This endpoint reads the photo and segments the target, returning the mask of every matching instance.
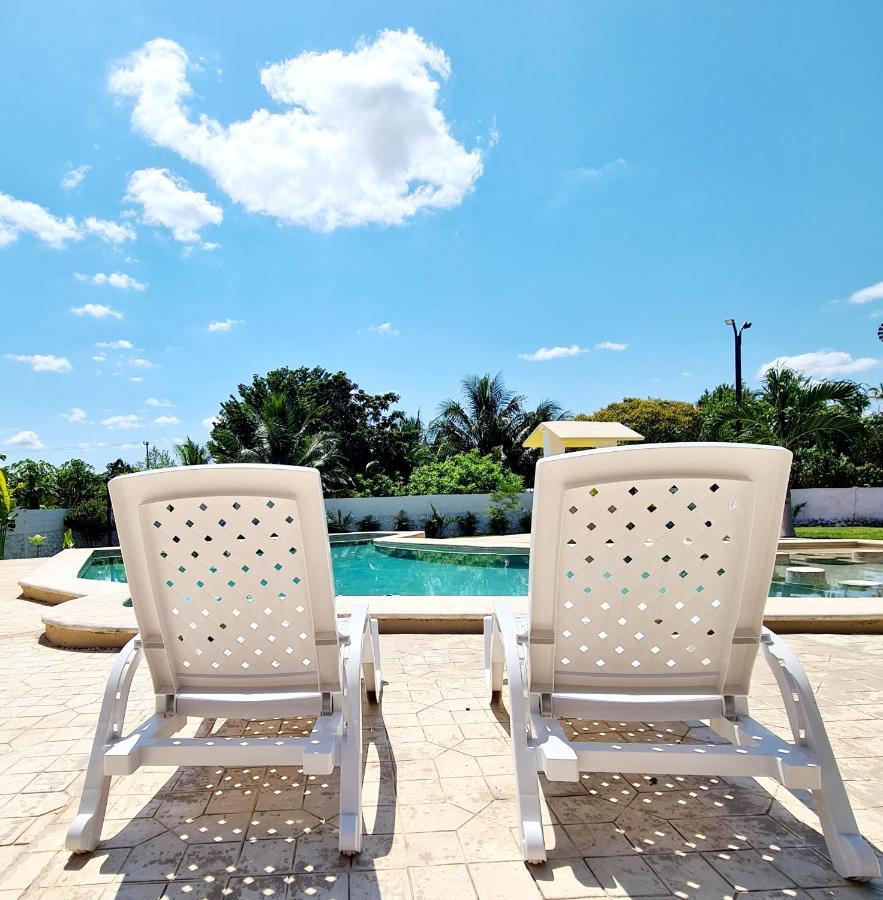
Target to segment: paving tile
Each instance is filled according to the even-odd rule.
[[[438,866],[413,868],[408,870],[414,900],[463,900],[478,900],[466,865]]]
[[[739,891],[747,891],[764,890],[793,887],[795,883],[773,864],[773,855],[753,850],[740,850],[738,851],[721,851],[702,854],[702,858],[710,864]]]
[[[605,896],[605,890],[599,883],[583,860],[578,858],[548,860],[543,865],[533,865],[527,867],[542,897],[548,900],[566,900],[596,896]]]
[[[541,893],[528,870],[527,866],[521,862],[489,862],[469,864],[469,873],[479,900],[510,900],[515,897],[528,899],[542,897]]]
[[[350,900],[411,900],[412,896],[411,888],[407,870],[402,869],[394,870],[366,871],[353,870],[349,876]]]
[[[682,898],[697,898],[697,900],[710,900],[710,898],[730,898],[734,892],[730,884],[707,862],[697,853],[651,854],[645,859],[657,876],[673,893]]]
[[[614,857],[595,857],[589,860],[589,867],[598,883],[609,895],[630,897],[649,896],[657,896],[665,893],[666,887],[645,860],[637,856],[629,857],[618,856]]]

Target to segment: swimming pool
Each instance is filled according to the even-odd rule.
[[[336,592],[340,595],[371,596],[399,595],[414,596],[450,595],[467,596],[527,595],[527,555],[481,554],[431,554],[434,560],[419,551],[391,549],[379,551],[372,542],[332,544],[331,553]],[[94,554],[80,571],[79,578],[125,583],[126,577],[121,555]]]
[[[526,595],[528,587],[528,555],[444,552],[379,547],[372,542],[338,543],[330,546],[336,592],[344,596],[433,596],[437,595],[482,596]],[[866,597],[883,595],[883,565],[878,563],[856,562],[851,559],[794,554],[791,558],[777,563],[768,595],[778,597],[821,596],[826,597]],[[125,583],[126,577],[121,555],[100,550],[94,554],[79,573],[80,578]],[[788,567],[809,567],[817,570],[813,584],[791,582]]]

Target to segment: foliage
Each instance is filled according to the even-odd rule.
[[[344,514],[340,509],[333,515],[329,513],[326,516],[328,529],[329,533],[344,533],[351,530],[352,514],[348,513]]]
[[[131,471],[142,471],[174,467],[178,464],[176,458],[167,450],[153,445],[148,449],[147,460],[143,460],[131,466]]]
[[[795,455],[792,467],[791,484],[794,488],[867,486],[872,487],[883,486],[883,469],[871,463],[857,465],[844,454],[830,448],[818,447],[799,448]]]
[[[304,446],[315,438],[326,453],[332,448],[341,464],[333,467],[324,465],[323,482],[331,492],[351,491],[355,476],[373,477],[381,473],[398,483],[405,481],[416,463],[421,462],[423,430],[419,417],[410,418],[392,406],[400,399],[396,393],[370,394],[364,391],[343,372],[332,373],[319,367],[290,369],[286,367],[271,371],[265,376],[254,375],[251,384],[239,384],[237,397],[232,395],[223,403],[211,437],[210,448],[218,461],[230,461],[238,456],[237,449],[253,449],[257,442],[255,432],[265,417],[267,400],[275,394],[284,397],[296,413]]]
[[[698,441],[702,423],[702,411],[695,405],[687,402],[654,398],[625,397],[622,401],[609,404],[589,415],[582,414],[575,416],[575,420],[589,420],[621,423],[641,434],[648,443]]]
[[[518,519],[518,524],[520,533],[530,533],[532,528],[532,512],[527,509]]]
[[[40,460],[25,459],[10,465],[7,471],[7,479],[14,505],[24,509],[37,509],[52,505],[54,485],[55,466]]]
[[[398,496],[404,494],[403,485],[381,472],[374,472],[370,475],[357,475],[354,480],[355,484],[355,496],[368,497]]]
[[[393,525],[395,531],[411,531],[412,527],[410,519],[408,515],[404,509],[401,509],[395,516]]]
[[[492,494],[487,510],[490,533],[494,535],[502,535],[507,533],[509,529],[509,515],[518,508],[519,500],[517,493],[503,491]]]
[[[816,381],[785,367],[768,370],[760,390],[744,392],[742,404],[726,402],[713,404],[708,414],[708,426],[712,433],[719,429],[719,436],[726,439],[733,435],[738,439],[753,443],[783,446],[795,452],[834,446],[835,439],[846,440],[862,431],[861,414],[867,403],[867,398],[860,386],[848,380]],[[782,528],[782,536],[793,537],[793,521],[789,488]]]
[[[380,530],[380,524],[372,515],[368,514],[358,521],[357,526],[357,530],[361,532],[372,532]]]
[[[527,451],[521,444],[540,422],[564,418],[568,416],[555,401],[544,400],[533,410],[526,408],[524,396],[515,393],[506,387],[501,374],[493,376],[489,374],[468,376],[462,382],[462,401],[447,399],[440,404],[436,418],[429,425],[428,438],[436,453],[443,458],[474,450],[481,456],[493,455],[513,471],[521,475],[530,486],[533,482],[533,471],[539,451]]]
[[[0,561],[4,557],[6,537],[9,531],[14,530],[17,514],[13,510],[13,500],[8,487],[4,471],[0,468]]]
[[[211,463],[211,456],[207,447],[192,440],[188,434],[185,441],[175,447],[175,453],[181,466],[205,465]]]
[[[321,471],[330,493],[347,479],[338,448],[337,438],[331,432],[319,430],[316,420],[316,412],[295,396],[277,392],[265,396],[259,409],[244,406],[240,423],[248,425],[238,434],[217,424],[213,428],[209,448],[212,455],[218,462],[244,462],[315,467]]]
[[[441,513],[434,504],[431,504],[431,513],[423,520],[423,529],[424,533],[427,538],[442,538],[446,529],[450,523],[449,517]]]
[[[75,542],[72,529],[67,527],[63,534],[61,546],[62,550],[75,549]]]
[[[88,546],[92,546],[106,535],[108,528],[108,508],[106,500],[93,498],[83,502],[68,511],[64,520],[65,527],[71,529],[83,538]]]
[[[52,502],[55,507],[68,509],[74,507],[88,499],[102,497],[105,489],[103,479],[97,474],[92,466],[80,459],[74,458],[58,466],[54,471],[52,489]]]
[[[469,511],[458,516],[457,521],[460,535],[466,537],[476,535],[478,528],[478,518],[473,512]]]
[[[27,541],[34,547],[36,555],[38,557],[42,555],[42,550],[46,542],[45,536],[39,534],[27,536]]]
[[[523,487],[523,480],[521,476],[506,469],[499,460],[489,455],[481,455],[477,449],[424,464],[415,469],[405,487],[406,493],[416,495],[490,493],[496,491],[519,492]]]

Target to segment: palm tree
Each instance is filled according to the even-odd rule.
[[[468,376],[462,380],[462,401],[447,399],[440,404],[437,417],[429,424],[428,438],[440,455],[446,456],[475,449],[483,455],[492,454],[498,456],[512,469],[529,478],[536,458],[521,446],[524,439],[540,422],[564,418],[567,414],[552,400],[543,400],[534,411],[524,408],[525,397],[506,388],[502,373],[493,376],[489,374]]]
[[[347,486],[349,481],[343,461],[337,450],[337,437],[329,433],[314,430],[314,421],[323,411],[309,409],[287,394],[276,392],[268,395],[263,401],[258,411],[246,407],[248,422],[248,434],[244,441],[227,429],[215,427],[208,448],[217,462],[246,462],[316,467],[321,470],[326,488],[333,492]]]
[[[735,439],[760,444],[782,446],[794,452],[801,449],[853,436],[861,431],[861,413],[868,403],[862,386],[847,380],[816,381],[787,368],[768,369],[760,390],[745,392],[742,403],[726,402],[718,405],[709,413],[709,428],[713,436],[733,435]],[[794,537],[791,492],[788,488],[780,536]]]
[[[185,441],[175,447],[175,452],[181,465],[188,466],[210,464],[211,458],[207,446],[194,442],[188,435]]]

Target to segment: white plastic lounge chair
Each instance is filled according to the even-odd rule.
[[[545,860],[537,772],[554,781],[578,781],[580,771],[775,777],[786,787],[812,790],[834,867],[845,877],[861,879],[880,874],[874,852],[859,833],[811,687],[800,664],[779,638],[761,625],[773,567],[792,454],[782,448],[729,444],[682,444],[603,449],[545,458],[537,464],[530,554],[529,621],[518,621],[504,601],[485,622],[486,663],[492,696],[501,692],[505,668],[510,692],[511,731],[523,857],[534,864]],[[570,743],[558,723],[558,717],[632,721],[709,720],[713,729],[732,743],[717,745]],[[795,741],[783,741],[749,718],[747,697],[758,647],[776,675]]]
[[[93,851],[99,840],[112,776],[130,774],[143,765],[302,766],[305,775],[327,775],[340,766],[340,852],[351,854],[361,850],[361,673],[369,693],[378,699],[381,691],[377,622],[368,618],[366,605],[354,606],[347,628],[338,629],[321,481],[316,469],[263,465],[214,465],[161,470],[116,478],[109,485],[139,633],[118,655],[108,680],[79,810],[67,836],[66,847],[73,852]],[[190,717],[243,718],[280,718],[305,715],[317,717],[308,737],[230,738],[172,738]],[[124,737],[123,726],[130,685],[142,655],[147,659],[156,700],[156,713]]]

